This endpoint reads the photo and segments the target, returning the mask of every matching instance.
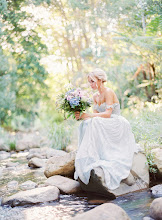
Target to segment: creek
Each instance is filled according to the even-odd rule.
[[[98,195],[83,193],[75,195],[61,195],[58,201],[41,204],[36,205],[32,205],[17,207],[12,208],[12,207],[6,205],[4,206],[0,206],[0,219],[3,220],[34,220],[38,219],[41,220],[51,219],[60,220],[64,220],[69,219],[79,213],[82,213],[91,209],[103,203],[107,202],[111,202],[118,205],[123,208],[132,220],[141,220],[144,216],[148,216],[148,211],[151,203],[153,199],[149,190],[146,190],[138,192],[132,193],[119,197],[114,200],[109,201],[106,197],[102,197]],[[34,181],[39,184],[43,184],[43,183],[46,178],[43,173],[43,169],[32,169],[28,167],[26,157],[26,153],[17,153],[19,154],[14,154],[9,158],[5,160],[1,160],[0,165],[1,173],[0,186],[1,184],[0,193],[1,193],[0,197],[12,195],[20,190],[20,188],[13,190],[9,191],[6,186],[8,182],[15,180],[20,184],[28,180]],[[15,167],[10,167],[6,168],[6,164],[9,162],[16,162],[20,164]]]

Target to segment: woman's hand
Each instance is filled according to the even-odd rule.
[[[85,120],[91,117],[91,115],[87,113],[84,113],[80,115],[80,113],[81,112],[77,111],[76,110],[75,115],[76,120],[82,119]]]
[[[76,120],[79,120],[80,118],[80,113],[81,112],[77,111],[76,110],[75,115]]]

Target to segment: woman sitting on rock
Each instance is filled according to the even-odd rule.
[[[76,157],[75,164],[75,171],[74,178],[77,179],[79,178],[86,186],[89,182],[91,170],[98,167],[102,168],[104,173],[104,180],[106,185],[108,189],[113,190],[119,187],[121,180],[127,178],[131,169],[134,152],[137,152],[138,150],[134,137],[132,133],[130,124],[125,118],[120,115],[120,106],[119,101],[115,93],[112,89],[105,87],[103,83],[107,81],[106,73],[100,69],[96,69],[88,75],[88,80],[93,90],[98,90],[93,96],[94,105],[94,109],[93,113],[84,113],[80,115],[80,112],[76,112],[75,115],[76,119],[83,119],[83,121],[80,125],[79,130],[79,145]]]

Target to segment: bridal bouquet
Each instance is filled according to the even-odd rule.
[[[80,111],[81,113],[87,109],[87,108],[91,106],[91,100],[86,92],[80,89],[81,88],[77,88],[75,89],[71,89],[64,94],[61,94],[58,99],[59,108],[63,110],[68,113],[67,117],[70,117],[72,115],[74,117],[76,111]]]

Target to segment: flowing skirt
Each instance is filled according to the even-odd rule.
[[[138,147],[135,141],[134,136],[131,130],[131,127],[128,121],[123,117],[118,115],[112,114],[111,118],[106,118],[96,117],[89,119],[85,120],[80,124],[79,129],[79,144],[76,156],[75,163],[75,169],[74,178],[76,179],[80,178],[81,181],[87,185],[89,181],[91,170],[96,167],[100,167],[103,169],[105,177],[105,182],[109,190],[113,190],[119,187],[121,180],[127,178],[130,172],[131,166],[132,166],[133,156],[135,152],[138,152]]]

